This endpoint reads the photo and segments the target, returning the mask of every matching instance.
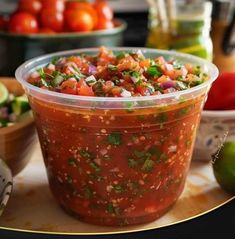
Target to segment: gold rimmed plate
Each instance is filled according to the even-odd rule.
[[[84,223],[66,214],[55,201],[49,190],[45,171],[40,150],[38,145],[34,152],[31,163],[15,178],[15,184],[12,198],[4,214],[0,219],[0,229],[44,234],[67,235],[100,235],[117,234],[148,231],[154,229],[158,229],[173,225],[193,219],[210,212],[234,199],[233,197],[222,190],[216,182],[213,175],[210,163],[206,162],[193,162],[190,169],[186,185],[184,191],[178,201],[169,212],[159,219],[150,223],[135,226],[115,227],[110,227],[98,226]]]
[[[1,158],[0,160],[0,216],[1,216],[7,204],[9,199],[12,192],[12,174],[10,170],[3,160]]]

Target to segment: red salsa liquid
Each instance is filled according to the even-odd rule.
[[[51,189],[57,201],[67,210],[86,222],[104,225],[126,225],[142,223],[154,220],[164,214],[176,201],[183,189],[190,161],[196,130],[199,120],[203,97],[184,103],[179,103],[174,106],[167,107],[162,110],[152,109],[128,111],[114,110],[77,110],[59,107],[33,98],[30,99],[35,116],[40,141],[49,179]]]

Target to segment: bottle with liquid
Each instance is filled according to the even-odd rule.
[[[202,0],[148,0],[149,6],[149,33],[146,44],[147,47],[162,49],[170,49],[195,55],[211,61],[212,59],[212,41],[210,36],[212,4],[210,1]]]

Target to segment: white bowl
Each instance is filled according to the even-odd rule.
[[[4,208],[5,208],[8,201],[11,193],[12,191],[12,175],[10,170],[4,162],[4,161],[0,159],[0,217],[3,212]]]
[[[230,141],[235,141],[235,110],[227,110],[225,111],[203,111],[202,113],[201,122],[197,134],[193,155],[193,159],[207,160],[211,160],[211,155],[221,148],[225,142]]]

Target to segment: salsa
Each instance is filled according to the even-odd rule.
[[[49,180],[50,187],[56,199],[65,210],[86,222],[103,225],[117,226],[130,225],[149,222],[163,215],[177,200],[183,189],[190,162],[195,137],[206,92],[203,92],[188,99],[179,99],[168,104],[149,106],[146,102],[142,102],[142,108],[137,108],[132,104],[117,108],[100,108],[93,104],[78,107],[78,103],[56,103],[51,101],[51,96],[29,95],[30,104],[34,113],[37,129]],[[87,55],[57,58],[43,68],[38,69],[29,76],[28,82],[42,88],[41,93],[47,90],[63,93],[86,96],[125,97],[139,98],[145,96],[168,93],[187,89],[203,82],[207,77],[199,68],[188,64],[181,64],[175,60],[167,61],[161,56],[153,60],[144,57],[140,52],[121,52],[117,55],[102,47],[97,56]],[[163,65],[168,65],[166,70]]]
[[[203,72],[199,66],[193,66],[190,64],[183,64],[176,60],[172,59],[168,61],[161,56],[154,59],[146,58],[140,50],[135,52],[121,52],[116,55],[105,47],[101,47],[99,53],[94,56],[86,55],[63,57],[55,58],[44,67],[38,69],[29,76],[28,82],[36,86],[49,90],[68,94],[86,96],[122,97],[159,95],[188,89],[194,86],[201,84],[208,79],[208,75]]]

